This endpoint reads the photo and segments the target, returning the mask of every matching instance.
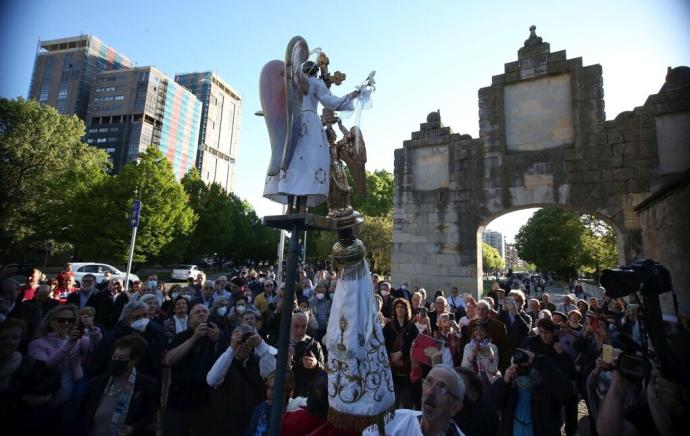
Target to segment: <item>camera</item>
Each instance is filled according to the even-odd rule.
[[[519,349],[516,349],[513,354],[513,361],[517,366],[526,365],[529,361],[529,355],[523,351]]]
[[[305,355],[306,351],[306,344],[304,341],[300,341],[295,344],[295,359],[300,359]]]

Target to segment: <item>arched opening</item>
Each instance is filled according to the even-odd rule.
[[[538,210],[554,209],[572,212],[581,220],[585,230],[583,234],[590,238],[594,237],[603,239],[587,239],[580,246],[583,251],[582,259],[587,258],[588,263],[581,265],[576,272],[578,277],[596,278],[602,269],[625,263],[625,238],[620,229],[611,218],[597,211],[561,204],[532,204],[515,207],[488,216],[481,221],[476,233],[478,296],[490,288],[492,280],[506,277],[510,270],[514,273],[529,273],[535,270],[543,273],[552,271],[540,271],[539,265],[530,264],[530,259],[521,259],[515,239],[520,230]],[[504,264],[499,269],[493,264],[486,266],[485,262],[491,262],[491,256],[483,256],[485,244],[490,245],[488,249],[501,255]],[[610,249],[606,258],[594,249],[594,244],[603,244]],[[615,238],[615,254],[611,256],[610,248],[611,238]],[[591,267],[595,268],[595,274],[591,273]],[[535,239],[534,233],[530,238]],[[592,246],[587,246],[587,241]]]

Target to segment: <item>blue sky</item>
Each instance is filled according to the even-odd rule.
[[[2,0],[0,6],[0,97],[27,96],[38,39],[50,39],[90,32],[141,65],[154,65],[170,76],[180,72],[214,70],[242,94],[243,102],[235,192],[252,203],[260,215],[278,213],[279,207],[261,198],[264,171],[270,154],[264,121],[252,114],[260,108],[258,97],[258,74],[265,62],[282,57],[288,40],[296,34],[304,36],[312,47],[321,47],[331,59],[331,69],[346,72],[349,79],[333,92],[340,95],[352,90],[372,69],[377,71],[377,90],[373,97],[375,106],[363,116],[362,126],[368,149],[368,169],[393,169],[393,149],[400,148],[430,112],[440,108],[443,122],[461,133],[478,134],[477,89],[490,84],[492,75],[503,73],[503,64],[517,59],[517,52],[528,35],[528,27],[535,23],[538,34],[551,44],[551,51],[566,50],[569,58],[582,57],[585,65],[600,63],[603,67],[607,119],[641,104],[662,86],[667,66],[690,65],[690,4],[687,0],[567,1],[361,1],[337,2],[297,1],[150,1]],[[523,211],[488,225],[511,236],[530,214]]]

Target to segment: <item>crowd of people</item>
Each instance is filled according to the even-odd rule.
[[[298,272],[294,302],[284,301],[285,283],[279,283],[270,271],[244,270],[229,279],[223,275],[208,281],[204,275],[183,285],[165,286],[154,274],[126,290],[121,281],[113,278],[97,283],[96,276],[85,274],[76,289],[70,269],[49,280],[35,267],[22,284],[8,277],[17,272],[8,265],[0,273],[0,417],[5,426],[28,434],[139,435],[266,435],[272,405],[275,400],[285,405],[282,435],[341,434],[328,425],[327,351],[323,343],[337,281],[336,272],[309,268]],[[646,434],[663,434],[656,423],[663,412],[674,418],[688,400],[678,386],[657,373],[651,388],[620,374],[615,365],[620,353],[645,344],[637,306],[622,300],[568,295],[556,306],[541,286],[518,281],[496,282],[484,298],[478,300],[455,287],[428,296],[426,290],[403,283],[396,289],[373,273],[372,281],[393,379],[396,412],[385,429],[392,434],[539,435],[578,434],[578,405],[583,399],[590,414],[591,434],[625,434],[623,430]],[[282,305],[292,304],[291,337],[284,399],[272,397]],[[623,403],[641,390],[654,395],[656,407],[626,408]]]

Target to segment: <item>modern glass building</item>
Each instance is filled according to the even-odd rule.
[[[234,186],[235,164],[239,141],[239,124],[241,108],[241,98],[238,93],[216,74],[212,72],[195,72],[197,73],[176,74],[175,81],[193,93],[203,104],[196,165],[202,179],[208,184],[215,182],[228,192],[233,191]]]
[[[179,180],[195,165],[202,105],[195,96],[154,67],[148,66],[119,71],[105,71],[99,74],[93,86],[88,106],[86,142],[107,151],[113,164],[113,172],[119,172],[126,163],[135,159],[151,145],[159,148],[172,164],[176,176]]]
[[[72,37],[43,41],[39,41],[29,92],[29,98],[54,107],[61,113],[69,115],[75,114],[85,120],[92,85],[101,71],[129,69],[134,65],[129,59],[103,43],[100,39],[90,35],[81,35]]]

